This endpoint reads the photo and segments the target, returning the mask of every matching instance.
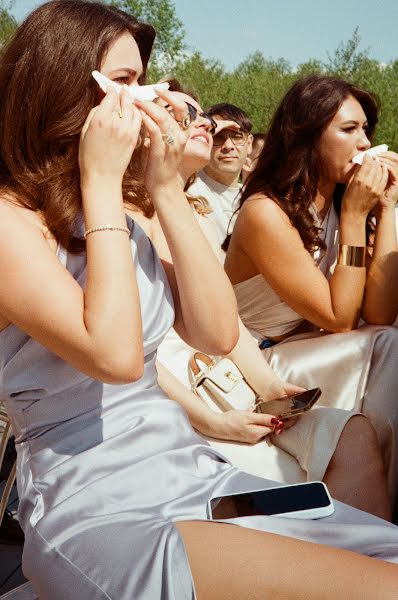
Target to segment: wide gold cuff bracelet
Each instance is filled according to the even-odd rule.
[[[361,247],[347,245],[343,244],[339,244],[338,260],[337,264],[345,266],[363,267],[365,266],[366,252],[366,247],[359,246]]]

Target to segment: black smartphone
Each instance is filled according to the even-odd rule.
[[[274,415],[281,419],[286,419],[293,416],[298,415],[310,409],[320,397],[322,392],[320,388],[314,388],[309,390],[288,396],[268,401],[261,402],[256,405],[255,411],[261,413]]]
[[[326,486],[323,482],[306,482],[297,484],[269,488],[211,498],[208,504],[208,515],[210,519],[223,519],[257,515],[270,515],[288,518],[317,519],[330,515],[335,511],[332,499]]]

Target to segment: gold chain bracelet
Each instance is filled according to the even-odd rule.
[[[109,225],[106,225],[97,227],[93,228],[87,229],[84,235],[85,239],[86,239],[88,235],[95,232],[108,231],[121,231],[126,233],[130,236],[130,230],[126,227]]]
[[[352,246],[344,244],[339,244],[338,251],[338,259],[337,264],[339,265],[346,266],[363,267],[365,266],[366,252],[366,247],[360,246]]]

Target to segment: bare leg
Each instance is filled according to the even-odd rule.
[[[187,521],[176,523],[185,543],[196,589],[198,600],[264,600],[268,598],[274,600],[392,600],[398,597],[398,566],[354,553],[277,535],[225,524]]]
[[[370,421],[361,415],[356,415],[348,421],[340,437],[339,443],[327,469],[324,479],[333,497],[345,503],[387,520],[391,520],[391,508],[388,493],[388,486],[376,433]]]

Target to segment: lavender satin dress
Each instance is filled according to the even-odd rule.
[[[130,220],[132,250],[140,292],[144,327],[145,367],[143,378],[131,385],[107,385],[90,378],[69,365],[13,325],[0,332],[0,400],[4,402],[13,422],[18,452],[19,515],[26,537],[23,559],[23,569],[41,600],[186,600],[196,598],[188,560],[175,521],[205,519],[208,498],[226,491],[241,491],[269,486],[273,483],[237,470],[193,431],[183,409],[175,402],[167,398],[158,386],[155,364],[157,346],[173,323],[174,315],[172,298],[163,270],[151,243],[140,228]],[[290,520],[273,517],[250,517],[233,520],[240,525],[345,548],[398,563],[398,527],[336,502],[335,514],[319,521]],[[86,268],[86,255],[68,255],[60,249],[59,257],[73,277],[84,287]]]

